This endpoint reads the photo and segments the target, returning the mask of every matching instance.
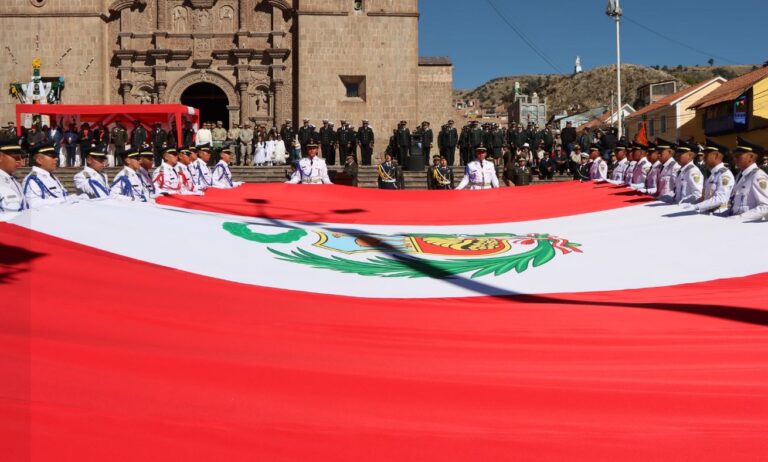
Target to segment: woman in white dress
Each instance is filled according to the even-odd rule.
[[[280,135],[277,135],[277,138],[275,142],[275,147],[274,154],[273,158],[276,165],[283,165],[286,163],[286,159],[288,155],[285,143]]]
[[[263,166],[267,163],[266,152],[266,146],[261,134],[257,138],[257,139],[254,145],[254,162],[255,166]]]
[[[274,159],[275,145],[274,134],[270,133],[266,142],[265,143],[265,154],[267,165],[272,166]]]

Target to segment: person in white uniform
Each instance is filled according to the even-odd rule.
[[[644,188],[647,177],[650,172],[652,164],[647,158],[648,152],[655,150],[655,145],[650,143],[646,145],[637,144],[634,152],[633,152],[636,164],[633,170],[630,182],[628,183],[631,188],[636,189]]]
[[[719,144],[710,139],[706,139],[706,145],[703,149],[704,161],[707,168],[711,173],[709,177],[705,180],[704,184],[702,201],[692,206],[697,212],[704,213],[711,213],[717,216],[727,216],[728,212],[729,201],[735,184],[735,179],[733,174],[724,163],[724,158],[729,152],[727,147]]]
[[[110,197],[110,184],[107,176],[104,172],[108,160],[106,146],[100,145],[91,148],[84,153],[86,165],[83,170],[74,175],[74,182],[77,193],[84,195],[91,199],[104,199]]]
[[[591,160],[591,164],[589,172],[590,178],[591,180],[601,182],[606,181],[608,177],[608,166],[604,159],[602,158],[599,146],[593,144],[589,150],[589,155]]]
[[[623,141],[619,141],[614,149],[614,153],[617,160],[616,164],[608,182],[612,184],[619,185],[624,183],[624,177],[630,162],[627,158],[627,144]]]
[[[140,202],[148,202],[151,196],[150,192],[147,188],[139,175],[140,161],[140,154],[138,150],[134,149],[128,149],[120,154],[124,167],[115,177],[110,189],[110,197],[131,201]]]
[[[290,184],[309,184],[313,185],[326,184],[332,184],[328,174],[328,169],[324,159],[318,157],[319,145],[317,140],[314,136],[306,146],[308,156],[299,160],[296,164],[296,171],[292,174],[290,179],[285,183]]]
[[[757,162],[759,156],[765,154],[765,148],[737,136],[738,146],[734,149],[735,165],[739,171],[730,201],[729,215],[734,219],[749,220],[763,219],[768,217],[768,175],[758,167]]]
[[[693,204],[699,201],[702,196],[703,188],[703,177],[702,173],[693,161],[694,155],[693,151],[694,147],[683,141],[678,141],[675,153],[677,162],[681,165],[676,182],[674,202],[680,204]]]
[[[181,187],[181,193],[188,195],[201,195],[204,193],[199,189],[198,189],[193,177],[190,166],[191,162],[190,156],[191,152],[189,149],[182,149],[178,151],[178,162],[175,167],[176,171],[179,176]]]
[[[53,172],[57,169],[57,155],[53,146],[49,145],[41,145],[34,150],[32,159],[34,165],[29,173],[22,182],[24,195],[30,208],[36,208],[47,205],[53,205],[71,202],[77,202],[78,198],[75,196],[70,196],[65,188]]]
[[[213,177],[208,165],[212,155],[210,145],[200,146],[197,152],[197,159],[193,160],[190,165],[190,170],[197,187],[200,191],[205,191],[213,185]]]
[[[662,166],[660,160],[659,161],[661,151],[665,148],[671,147],[672,144],[657,138],[657,142],[653,145],[653,149],[649,149],[646,158],[650,165],[650,169],[646,177],[645,183],[642,185],[631,185],[632,188],[644,194],[655,195]]]
[[[213,183],[211,187],[223,189],[230,189],[241,186],[243,182],[237,182],[233,181],[231,171],[229,165],[232,158],[232,152],[230,148],[223,148],[220,154],[220,160],[214,168],[212,175],[212,179]]]
[[[669,142],[658,138],[657,143],[657,148],[659,155],[660,170],[656,182],[656,186],[655,190],[647,190],[647,193],[655,197],[660,201],[667,203],[673,203],[675,198],[675,193],[677,180],[680,167],[675,158],[675,143]]]
[[[499,183],[496,168],[493,162],[486,161],[487,150],[482,144],[476,148],[475,155],[475,160],[468,163],[465,167],[464,176],[456,189],[459,190],[465,189],[468,185],[470,190],[475,190],[499,188]]]
[[[149,146],[144,146],[137,149],[139,156],[139,164],[138,175],[143,185],[149,192],[151,198],[157,197],[157,191],[151,177],[150,170],[154,165],[154,154]]]
[[[156,168],[153,174],[152,182],[155,186],[157,194],[182,194],[182,188],[181,180],[175,168],[178,162],[178,151],[174,148],[166,148],[163,152],[163,160],[160,166]]]
[[[17,143],[8,143],[0,146],[0,213],[20,212],[29,208],[24,195],[22,187],[13,176],[14,172],[22,165],[24,157],[24,152]]]

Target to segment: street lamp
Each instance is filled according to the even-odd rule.
[[[621,138],[623,134],[623,123],[621,81],[621,63],[620,40],[620,19],[623,13],[619,3],[621,0],[609,0],[605,15],[615,18],[616,26],[616,39],[617,61],[617,102],[618,138]]]

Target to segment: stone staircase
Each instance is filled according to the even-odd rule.
[[[277,183],[286,181],[285,171],[289,168],[285,166],[261,167],[243,167],[233,166],[231,168],[234,180],[250,183]],[[359,187],[370,188],[377,188],[377,169],[373,166],[359,166]],[[405,188],[413,190],[426,189],[426,171],[418,172],[405,171]],[[63,184],[70,192],[74,190],[73,176],[81,169],[77,168],[58,168],[55,173]],[[540,181],[534,177],[534,184],[538,184],[571,180],[571,176],[555,176],[554,180],[548,181]],[[121,170],[120,166],[105,169],[110,181]],[[329,168],[329,175],[332,181],[344,168],[338,166]],[[455,184],[462,180],[463,174],[463,168],[454,166]],[[17,170],[15,177],[21,181],[28,173],[30,168],[26,167]]]

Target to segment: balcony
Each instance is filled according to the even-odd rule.
[[[707,136],[712,136],[743,131],[747,129],[746,124],[736,124],[734,120],[734,115],[730,114],[729,115],[713,118],[711,118],[704,120],[704,131]]]

